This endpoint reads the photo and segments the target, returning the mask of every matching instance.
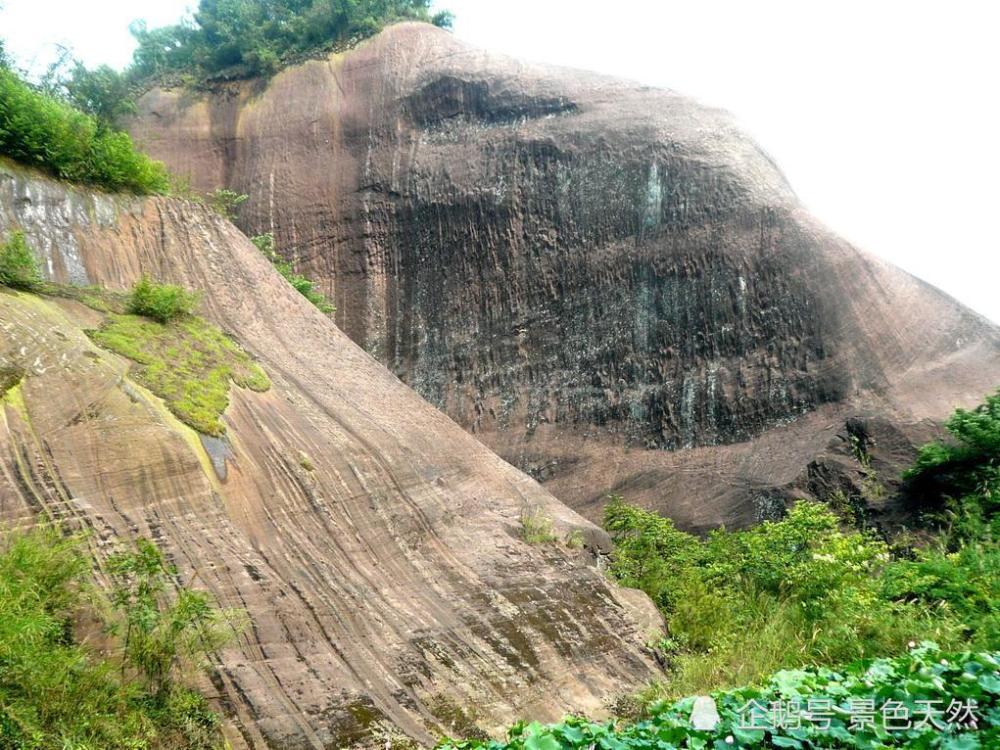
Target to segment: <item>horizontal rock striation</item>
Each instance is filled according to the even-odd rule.
[[[555,718],[567,710],[598,711],[609,696],[644,685],[657,671],[643,646],[658,618],[648,599],[613,588],[593,564],[593,552],[606,546],[606,536],[432,408],[360,349],[284,281],[239,231],[200,205],[165,199],[128,199],[85,192],[0,164],[0,234],[22,227],[53,280],[123,289],[145,274],[204,292],[201,312],[237,340],[267,373],[273,386],[265,394],[232,387],[225,440],[203,438],[172,416],[161,401],[130,377],[130,362],[95,346],[83,331],[99,325],[102,315],[76,301],[0,290],[0,373],[6,373],[0,405],[0,521],[26,523],[40,515],[90,529],[95,552],[104,554],[121,538],[143,535],[159,541],[186,581],[210,589],[224,605],[245,608],[252,624],[236,646],[220,654],[210,689],[231,717],[230,738],[235,747],[338,748],[401,731],[426,742],[461,721],[493,730],[521,715]],[[560,538],[579,528],[590,550],[573,550],[561,544],[529,546],[519,538],[523,509],[536,508],[553,519]]]
[[[391,27],[353,51],[286,70],[267,82],[253,82],[205,95],[155,89],[144,97],[131,129],[139,142],[202,190],[224,186],[250,194],[238,223],[250,233],[274,231],[279,249],[322,283],[337,305],[336,321],[347,334],[424,396],[513,463],[546,482],[561,499],[594,516],[610,490],[667,510],[686,527],[749,522],[802,488],[795,479],[851,417],[877,417],[908,426],[945,416],[954,405],[974,403],[1000,382],[1000,339],[997,328],[926,285],[844,243],[805,213],[774,163],[722,113],[676,94],[581,72],[529,65],[469,48],[442,31],[418,23]]]

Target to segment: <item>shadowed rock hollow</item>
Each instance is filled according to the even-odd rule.
[[[644,685],[657,671],[642,646],[659,619],[645,595],[613,588],[593,565],[593,552],[556,545],[529,546],[520,539],[521,510],[534,506],[553,519],[560,538],[578,528],[593,548],[605,545],[606,537],[421,399],[360,349],[286,283],[238,230],[201,206],[165,199],[127,199],[88,193],[0,164],[0,237],[13,226],[23,228],[52,280],[122,289],[146,274],[205,292],[201,312],[235,338],[268,374],[272,385],[264,394],[233,387],[225,415],[226,441],[204,439],[180,422],[130,374],[130,361],[94,346],[83,330],[99,325],[103,315],[77,302],[0,289],[0,374],[0,435],[0,522],[20,524],[41,514],[91,529],[94,549],[107,551],[117,538],[142,534],[160,542],[186,582],[210,589],[224,605],[245,608],[253,624],[237,645],[221,655],[212,690],[233,719],[229,732],[235,747],[340,748],[392,726],[426,742],[464,716],[491,730],[522,716],[558,718],[566,709],[598,711],[608,696]]]
[[[957,405],[972,405],[1000,382],[1000,338],[997,328],[936,290],[837,238],[805,213],[774,163],[722,113],[675,94],[582,72],[534,66],[471,49],[443,31],[417,23],[392,27],[351,52],[286,70],[267,83],[253,81],[207,96],[155,89],[143,98],[132,131],[144,147],[203,190],[226,186],[250,195],[239,222],[250,233],[274,231],[279,249],[326,286],[343,331],[503,457],[541,480],[562,500],[594,517],[608,492],[620,492],[666,511],[689,528],[745,523],[768,515],[795,495],[823,495],[835,484],[861,497],[864,475],[850,432],[868,424],[866,462],[893,471],[912,457],[912,446]],[[891,510],[885,500],[864,499],[876,510]],[[873,437],[888,430],[888,449]]]

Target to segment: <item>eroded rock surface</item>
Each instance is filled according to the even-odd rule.
[[[339,327],[425,397],[572,506],[594,516],[610,490],[665,510],[688,528],[750,522],[807,484],[795,481],[849,419],[884,419],[915,435],[959,405],[971,405],[1000,383],[1000,337],[996,328],[938,291],[840,240],[805,213],[773,162],[721,112],[665,91],[575,71],[527,65],[469,48],[441,30],[416,23],[392,27],[352,52],[286,70],[267,83],[252,82],[207,96],[155,89],[144,97],[132,131],[143,145],[203,190],[226,186],[250,195],[239,222],[250,233],[274,231],[280,249],[323,284],[336,303]]]
[[[203,313],[236,339],[262,365],[273,385],[265,394],[234,388],[225,416],[226,442],[205,441],[169,413],[162,402],[129,377],[129,362],[95,346],[83,331],[100,325],[101,314],[77,302],[0,290],[0,469],[0,521],[27,522],[41,514],[93,529],[93,545],[106,552],[118,538],[143,534],[161,543],[185,581],[209,588],[225,606],[245,607],[253,624],[235,647],[221,653],[213,690],[233,718],[229,737],[236,747],[340,748],[393,728],[428,742],[461,711],[491,730],[521,716],[556,718],[567,709],[597,711],[609,695],[641,686],[657,672],[643,647],[655,610],[646,598],[620,594],[593,565],[591,554],[559,545],[529,546],[519,539],[521,510],[532,506],[554,519],[560,537],[580,528],[593,548],[605,545],[606,537],[401,384],[283,281],[239,231],[201,206],[163,199],[142,200],[93,195],[0,164],[0,234],[17,225],[43,257],[49,278],[123,289],[144,274],[204,291]]]

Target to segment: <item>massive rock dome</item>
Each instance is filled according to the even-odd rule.
[[[270,80],[236,84],[207,94],[155,89],[144,96],[131,130],[141,145],[202,191],[224,186],[250,195],[238,222],[249,233],[274,232],[279,249],[322,284],[337,304],[336,322],[352,339],[500,455],[542,481],[563,501],[595,518],[607,493],[618,493],[661,509],[689,528],[750,523],[779,510],[791,497],[844,492],[888,515],[896,511],[887,495],[863,497],[866,474],[894,475],[932,425],[957,405],[972,405],[1000,382],[999,329],[938,291],[838,238],[804,211],[776,165],[726,114],[673,93],[582,72],[525,64],[470,48],[439,28],[404,23],[390,28],[352,51],[285,70]]]

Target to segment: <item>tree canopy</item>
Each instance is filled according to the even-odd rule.
[[[192,17],[173,25],[152,29],[139,20],[130,28],[138,43],[130,71],[133,80],[149,80],[175,75],[193,76],[197,80],[227,80],[272,74],[284,64],[326,51],[352,39],[370,36],[386,25],[399,20],[423,20],[445,27],[450,26],[452,15],[446,11],[431,15],[430,0],[201,0]]]

